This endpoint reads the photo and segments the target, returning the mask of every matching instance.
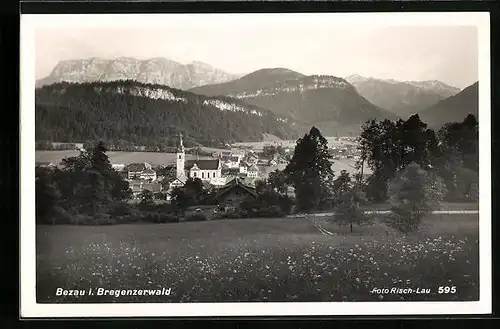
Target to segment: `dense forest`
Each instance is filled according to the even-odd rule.
[[[79,84],[61,83],[50,85],[36,90],[36,140],[58,142],[82,142],[90,140],[105,140],[108,144],[123,143],[131,143],[135,145],[152,145],[156,144],[173,145],[180,131],[195,144],[214,147],[237,141],[260,141],[263,133],[272,134],[284,139],[293,139],[297,137],[296,126],[289,120],[285,120],[266,110],[226,97],[207,97],[159,85],[151,85],[130,81],[116,81]]]

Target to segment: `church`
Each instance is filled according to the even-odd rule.
[[[185,150],[182,139],[182,135],[180,135],[179,144],[176,153],[176,180],[170,186],[183,186],[188,178],[198,178],[206,182],[216,186],[221,186],[226,183],[225,178],[222,177],[221,171],[222,167],[219,159],[186,160],[185,157]]]

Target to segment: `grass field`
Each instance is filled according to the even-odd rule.
[[[420,232],[406,237],[386,230],[383,224],[376,224],[370,227],[355,228],[354,235],[322,219],[321,224],[336,235],[323,235],[309,218],[219,220],[206,222],[104,226],[37,226],[37,301],[42,303],[53,302],[198,302],[229,301],[297,301],[446,300],[478,300],[478,215],[451,215],[427,217]],[[58,287],[66,289],[154,289],[171,288],[170,296],[55,296]],[[393,288],[431,289],[428,294],[387,294],[370,292],[375,288]],[[456,293],[438,294],[438,286],[456,286]]]

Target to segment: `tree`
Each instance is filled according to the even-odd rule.
[[[35,183],[35,189],[36,187],[35,195],[36,217],[36,224],[54,224],[54,220],[55,208],[58,204],[60,196],[60,194],[56,187],[48,180],[47,175],[42,177],[37,177]]]
[[[288,189],[287,182],[287,178],[284,172],[280,170],[276,169],[276,170],[270,173],[269,176],[268,181],[271,187],[279,193],[282,194],[286,194]]]
[[[207,196],[207,194],[204,188],[203,183],[199,178],[189,178],[186,182],[184,186],[174,188],[172,192],[172,198],[180,210],[184,210],[191,206],[198,204]]]
[[[440,202],[443,198],[445,191],[444,185],[441,179],[430,173],[424,170],[417,163],[412,163],[403,170],[397,173],[395,178],[390,181],[388,189],[389,200],[391,205],[392,213],[388,221],[389,225],[405,234],[415,230],[419,227],[422,218],[430,213]]]
[[[79,156],[66,158],[62,160],[62,170],[57,169],[52,173],[51,177],[56,184],[61,194],[60,204],[65,210],[76,214],[81,213],[96,216],[101,213],[105,213],[110,210],[112,205],[131,197],[131,192],[128,182],[123,179],[117,171],[113,170],[106,154],[107,149],[102,141],[96,143],[87,145],[87,150],[80,152]]]
[[[435,133],[432,129],[428,129],[426,124],[421,121],[418,114],[410,116],[406,121],[400,120],[393,122],[389,120],[378,122],[374,120],[368,121],[362,126],[362,131],[358,148],[361,154],[360,158],[357,163],[357,168],[362,169],[365,161],[373,171],[373,175],[367,183],[367,196],[375,202],[384,202],[387,198],[387,184],[389,180],[393,179],[397,171],[402,170],[411,163],[416,163],[425,168],[431,168],[442,155],[439,147],[439,143]]]
[[[366,198],[363,192],[360,190],[358,185],[353,185],[336,197],[334,211],[335,209],[335,220],[339,225],[344,226],[349,225],[351,234],[353,231],[353,225],[357,225],[359,226],[368,224],[372,222],[372,219],[361,210],[360,206],[366,203]]]
[[[139,198],[141,199],[140,204],[143,205],[153,205],[154,203],[154,196],[153,192],[147,189],[145,189],[140,193]]]
[[[354,185],[351,179],[350,175],[346,170],[342,170],[340,176],[336,178],[333,184],[334,196],[334,200],[345,194],[349,191],[354,187]]]
[[[105,208],[109,203],[109,192],[105,188],[105,184],[102,173],[98,172],[100,171],[90,169],[86,171],[86,178],[84,182],[85,183],[81,197],[82,205],[86,206],[90,211],[90,215],[96,218],[98,214],[104,212]]]
[[[312,127],[309,133],[297,141],[294,154],[291,160],[284,171],[288,181],[295,189],[298,210],[303,211],[307,211],[324,206],[328,203],[332,196],[331,184],[334,176],[332,169],[332,157],[328,150],[328,145],[327,141],[316,127]]]

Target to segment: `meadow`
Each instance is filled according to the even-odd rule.
[[[323,218],[242,219],[164,224],[144,224],[104,226],[37,226],[36,244],[37,280],[37,303],[69,302],[171,302],[298,301],[399,301],[478,300],[479,280],[478,215],[432,215],[425,219],[419,232],[406,236],[392,231],[379,221],[371,226],[355,227],[353,234]],[[55,296],[58,287],[66,289],[154,289],[171,288],[170,296]],[[384,293],[373,289],[396,288],[431,289],[426,293]],[[439,286],[456,288],[454,293],[438,293]],[[328,230],[332,234],[325,234],[317,225]]]

